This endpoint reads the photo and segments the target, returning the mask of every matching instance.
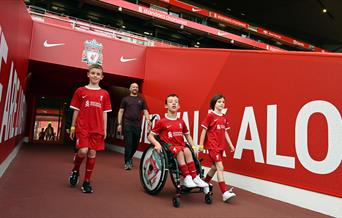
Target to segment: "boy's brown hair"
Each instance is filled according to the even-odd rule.
[[[179,96],[178,98],[177,94],[176,94],[172,93],[174,94],[170,94],[166,97],[165,102],[165,106],[167,103],[167,99],[170,97],[177,97],[179,100]]]
[[[100,69],[103,73],[103,67],[101,65],[97,64],[91,64],[90,66],[89,64],[88,71],[92,71],[90,70],[95,68],[96,69]]]
[[[214,110],[215,109],[215,105],[218,100],[223,98],[224,100],[225,98],[222,94],[218,94],[214,96],[213,96],[210,102],[210,109]]]

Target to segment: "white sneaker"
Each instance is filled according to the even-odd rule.
[[[204,194],[208,194],[210,191],[210,190],[209,186],[205,187],[203,189]]]
[[[228,191],[224,192],[222,196],[223,196],[223,200],[224,202],[228,202],[228,200],[236,196],[236,194],[232,192]]]
[[[185,177],[183,182],[184,186],[188,188],[193,188],[198,186],[194,183],[194,182],[191,176],[189,175]]]
[[[202,188],[207,187],[209,187],[209,185],[205,182],[197,175],[193,180],[193,181],[197,186]]]

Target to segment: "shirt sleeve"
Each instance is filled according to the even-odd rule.
[[[148,108],[146,102],[144,98],[142,98],[142,110],[148,110]]]
[[[154,127],[151,131],[154,135],[157,135],[162,131],[163,127],[163,122],[162,120],[158,120],[157,122],[156,120],[156,123]]]
[[[230,123],[227,117],[226,116],[225,123],[225,130],[229,130],[230,128]]]
[[[102,104],[103,104],[103,110],[104,112],[108,112],[112,111],[112,109],[109,95],[107,91],[105,91],[105,92]]]
[[[125,97],[121,100],[120,107],[120,108],[125,109],[126,107],[126,97]]]
[[[203,128],[208,129],[210,124],[210,118],[209,113],[204,120],[201,125]]]
[[[183,126],[182,130],[183,134],[189,134],[190,133],[188,128],[183,119],[182,121],[181,119],[182,123],[182,128]]]
[[[70,104],[70,108],[74,109],[75,110],[80,110],[82,100],[81,102],[81,90],[79,89],[77,89],[74,94]]]

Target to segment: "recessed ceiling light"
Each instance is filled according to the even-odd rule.
[[[231,11],[231,9],[230,8],[226,8],[226,10]]]
[[[322,11],[323,13],[327,13],[327,9],[325,7]]]
[[[240,14],[243,16],[245,16],[245,13],[241,12]]]

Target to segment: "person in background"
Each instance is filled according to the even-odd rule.
[[[140,140],[141,132],[141,128],[142,114],[144,114],[148,126],[148,130],[150,130],[151,126],[148,109],[145,100],[138,94],[139,90],[139,87],[137,83],[132,83],[129,88],[130,94],[122,99],[119,110],[118,115],[118,123],[117,130],[120,135],[123,130],[125,148],[124,157],[124,170],[131,170],[133,167],[133,161],[132,159],[137,149]]]

